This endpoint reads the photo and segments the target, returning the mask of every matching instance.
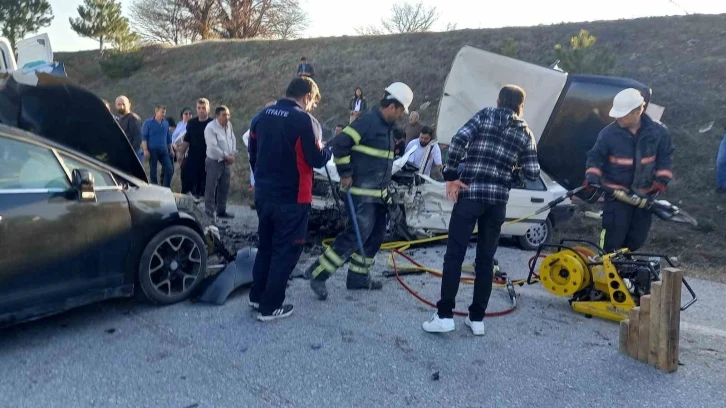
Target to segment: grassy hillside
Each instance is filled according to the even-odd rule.
[[[454,56],[462,46],[469,45],[497,52],[511,39],[517,44],[516,58],[547,66],[555,60],[553,44],[565,43],[582,28],[598,37],[598,46],[608,46],[618,55],[614,75],[630,77],[652,86],[655,103],[667,107],[663,119],[673,133],[676,146],[675,175],[668,197],[700,219],[699,232],[676,225],[657,222],[650,244],[651,248],[666,251],[699,268],[701,272],[726,277],[726,198],[714,194],[716,153],[726,119],[726,15],[657,18],[530,27],[412,34],[377,37],[347,37],[284,41],[242,41],[208,42],[173,48],[151,47],[144,50],[144,67],[127,80],[108,80],[101,75],[96,52],[58,54],[57,59],[64,62],[70,78],[109,100],[122,93],[129,96],[137,113],[149,117],[155,103],[165,103],[175,115],[184,105],[192,106],[197,97],[206,96],[215,104],[226,104],[231,108],[237,136],[242,136],[253,114],[269,100],[281,96],[293,75],[300,57],[305,55],[314,65],[324,99],[315,114],[328,129],[347,120],[347,104],[356,86],[362,86],[371,103],[377,100],[385,86],[393,81],[405,81],[415,92],[414,108],[420,111],[424,123],[434,123],[443,84]],[[247,200],[247,162],[240,160],[232,187],[238,199]],[[596,227],[592,222],[576,221],[571,224],[569,233],[594,236]],[[713,120],[717,121],[714,129],[704,135],[697,132],[700,126]]]

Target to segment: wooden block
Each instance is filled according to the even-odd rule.
[[[624,354],[628,355],[627,349],[628,343],[629,323],[628,319],[620,321],[619,345],[619,351]]]
[[[661,294],[662,290],[662,282],[654,282],[651,284],[650,305],[649,340],[649,349],[648,364],[657,367],[659,340],[659,329],[661,310],[660,306],[662,298]]]
[[[628,331],[628,343],[627,347],[628,355],[633,358],[637,359],[638,355],[638,343],[639,327],[639,323],[640,307],[633,307],[630,312],[629,324]]]
[[[650,314],[650,307],[651,299],[650,295],[641,296],[640,301],[639,327],[638,360],[647,364],[648,360],[650,342],[649,344]]]
[[[680,308],[682,277],[682,271],[672,268],[665,268],[662,273],[663,279],[663,284],[661,294],[662,298],[658,358],[658,368],[665,372],[675,372],[678,367],[680,323]]]

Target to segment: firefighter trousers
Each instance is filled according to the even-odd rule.
[[[360,253],[356,235],[352,220],[348,222],[345,230],[338,234],[333,242],[312,266],[312,277],[317,279],[322,274],[325,279],[335,273],[350,257],[350,262],[347,275],[356,274],[367,276],[374,262],[374,257],[382,245],[386,232],[386,222],[387,206],[381,202],[367,202],[353,195],[354,212],[358,223],[365,254],[365,258]]]
[[[602,229],[600,245],[608,254],[622,248],[627,248],[631,251],[636,251],[642,247],[646,241],[651,227],[652,219],[652,214],[648,211],[617,200],[607,198],[603,206],[602,223]]]

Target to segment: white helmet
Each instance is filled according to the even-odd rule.
[[[644,101],[642,94],[636,89],[632,88],[628,88],[618,93],[614,98],[613,102],[613,106],[609,114],[612,118],[618,119],[627,115],[632,111],[642,105]]]
[[[409,114],[409,107],[412,102],[413,98],[413,93],[409,86],[404,83],[400,82],[394,82],[384,90],[390,94],[389,98],[395,99],[403,105],[405,110],[405,113]]]

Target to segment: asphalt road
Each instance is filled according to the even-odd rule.
[[[0,331],[0,407],[297,407],[435,407],[572,407],[597,406],[680,407],[723,407],[726,400],[726,348],[725,285],[692,280],[700,300],[682,315],[680,368],[675,374],[665,374],[617,353],[618,324],[596,319],[588,319],[570,311],[566,299],[552,297],[539,286],[517,288],[521,307],[512,315],[487,320],[487,335],[475,338],[459,317],[455,333],[434,335],[423,332],[420,324],[434,312],[406,293],[393,278],[388,278],[381,292],[346,292],[344,270],[331,280],[331,295],[327,302],[316,301],[305,280],[292,280],[287,297],[297,308],[291,318],[267,324],[256,321],[247,304],[246,289],[239,290],[223,307],[186,303],[160,308],[144,305],[131,300],[112,301],[86,307],[65,314]],[[531,254],[510,248],[500,248],[498,256],[502,268],[515,277],[524,276],[524,265]],[[405,280],[430,299],[436,299],[440,282],[432,276],[410,276]],[[444,253],[441,246],[411,252],[425,264],[439,267]],[[490,311],[507,307],[506,291],[494,290]],[[464,311],[471,296],[471,286],[462,286],[458,308]],[[375,275],[385,269],[385,255],[378,255]]]

